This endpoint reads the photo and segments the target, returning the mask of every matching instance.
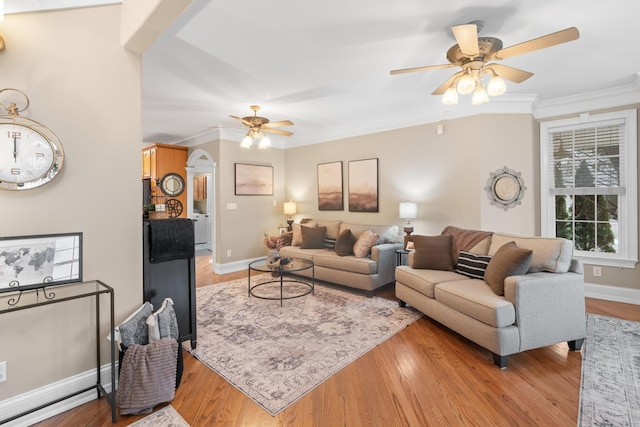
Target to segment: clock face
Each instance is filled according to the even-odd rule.
[[[30,189],[45,184],[55,177],[61,169],[63,158],[62,146],[54,135],[45,127],[28,119],[17,117],[9,117],[3,116],[0,122],[0,188],[14,190]]]

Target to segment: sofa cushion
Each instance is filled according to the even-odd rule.
[[[496,295],[493,291],[484,281],[476,279],[467,279],[469,280],[453,281],[438,284],[435,288],[435,300],[457,311],[482,322],[497,328],[509,326],[515,323],[515,309],[512,303],[508,301],[502,296]]]
[[[402,239],[398,237],[399,233],[399,229],[397,225],[368,225],[345,223],[341,223],[339,230],[340,233],[346,229],[350,229],[354,236],[358,238],[362,232],[370,230],[379,236],[379,240],[376,244],[391,243],[402,242]]]
[[[460,251],[456,265],[454,269],[456,272],[472,278],[483,279],[488,264],[492,257],[490,256],[477,255],[473,253],[464,251]]]
[[[326,227],[309,227],[301,226],[302,241],[301,248],[304,249],[320,249],[324,248],[324,240],[326,233]]]
[[[509,242],[514,242],[519,248],[529,249],[533,251],[533,258],[528,273],[543,271],[561,273],[565,273],[569,271],[573,254],[573,242],[569,240],[562,238],[532,237],[522,237],[499,233],[494,233],[491,240],[488,255],[494,255],[500,247]]]
[[[529,249],[519,248],[513,241],[505,244],[495,252],[485,271],[484,280],[491,288],[496,295],[504,295],[504,281],[508,276],[521,275],[526,274],[530,267],[533,256],[533,251]]]
[[[413,289],[431,298],[435,298],[434,289],[435,285],[445,282],[464,280],[471,280],[465,276],[451,271],[420,269],[414,269],[408,266],[397,266],[395,272],[396,281],[400,282]]]
[[[347,256],[341,257],[334,251],[325,251],[318,253],[313,256],[313,261],[316,266],[321,267],[327,267],[334,270],[347,271],[354,273],[369,275],[376,274],[377,272],[377,263],[369,258],[360,258],[353,256]]]
[[[316,227],[318,224],[313,221],[308,221],[304,223],[296,224],[297,223],[292,224],[292,232],[293,230],[291,246],[299,246],[302,244],[302,240],[301,227]]]
[[[413,239],[415,250],[412,267],[418,269],[452,270],[453,264],[451,253],[452,235],[426,236],[415,235]]]
[[[345,256],[354,255],[353,247],[357,239],[353,235],[349,229],[345,229],[338,237],[336,241],[335,250],[336,254],[340,256]]]
[[[354,255],[359,258],[363,258],[369,256],[371,252],[371,248],[377,243],[378,239],[378,235],[371,230],[366,230],[359,235],[353,248]]]
[[[309,261],[313,261],[314,256],[318,254],[328,252],[326,249],[303,249],[299,246],[285,246],[280,249],[279,253],[281,257],[287,257],[303,259]]]

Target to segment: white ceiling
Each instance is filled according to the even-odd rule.
[[[240,123],[228,117],[251,115],[250,104],[262,105],[260,114],[274,121],[289,119],[296,125],[284,129],[294,132],[292,137],[270,137],[275,146],[287,147],[320,142],[469,115],[496,112],[532,112],[532,104],[575,95],[634,85],[640,68],[640,24],[640,2],[633,0],[602,1],[598,0],[449,0],[328,0],[320,1],[270,0],[194,0],[192,4],[143,55],[143,142],[190,143],[220,138],[240,141],[246,130],[233,127]],[[480,36],[499,37],[506,47],[573,26],[580,30],[580,38],[575,41],[503,60],[502,64],[533,72],[535,76],[520,84],[507,82],[507,93],[481,106],[471,107],[470,96],[461,96],[459,105],[447,106],[430,93],[458,70],[454,68],[391,76],[391,69],[447,63],[445,53],[455,42],[449,27],[476,20],[486,21]]]

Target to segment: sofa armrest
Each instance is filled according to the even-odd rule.
[[[382,244],[373,246],[371,252],[371,259],[377,263],[377,270],[379,277],[379,281],[380,285],[385,285],[394,281],[395,279],[396,255],[395,251],[403,247],[402,243],[389,243],[387,244]]]
[[[584,338],[586,334],[585,301],[583,275],[571,272],[565,273],[557,273],[539,272],[518,276],[510,276],[505,279],[505,298],[513,304],[516,312],[516,323],[520,332],[520,351],[536,348],[564,341],[570,341]]]

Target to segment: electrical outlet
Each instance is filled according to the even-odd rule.
[[[6,361],[2,361],[1,363],[0,361],[0,382],[4,382],[7,381],[7,363]]]
[[[227,258],[228,257],[231,257],[232,256],[232,252],[229,248],[226,253]]]
[[[602,275],[601,268],[600,266],[593,266],[593,276],[596,277],[600,277]]]

